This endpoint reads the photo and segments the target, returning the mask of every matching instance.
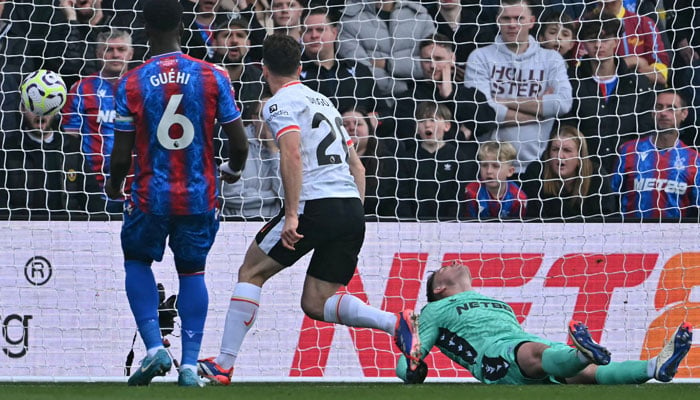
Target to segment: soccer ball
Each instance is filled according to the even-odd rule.
[[[65,84],[61,77],[56,73],[52,71],[42,69],[31,73],[25,79],[21,85],[20,92],[22,102],[26,110],[41,116],[54,114],[65,104],[67,96],[67,89]]]

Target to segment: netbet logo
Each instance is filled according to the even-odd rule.
[[[686,193],[688,185],[684,182],[673,181],[675,180],[649,178],[645,178],[641,179],[635,179],[634,184],[635,191],[644,191],[657,190],[666,192],[672,194],[682,195]]]

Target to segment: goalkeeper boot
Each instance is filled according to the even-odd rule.
[[[677,330],[672,340],[667,343],[656,358],[656,366],[654,374],[655,379],[662,382],[668,382],[672,380],[676,373],[680,363],[690,350],[692,345],[692,325],[684,321]]]
[[[419,366],[421,355],[421,345],[418,333],[418,320],[412,309],[407,309],[397,314],[397,320],[395,328],[394,340],[396,345],[402,353],[406,356],[409,361],[409,366],[411,370],[415,370]]]
[[[227,370],[224,369],[215,362],[215,357],[210,357],[210,358],[198,360],[197,366],[199,375],[210,380],[213,383],[217,383],[223,385],[230,385],[234,369],[233,367]]]
[[[178,379],[178,386],[185,387],[202,387],[206,386],[206,381],[198,376],[194,369],[185,368],[181,368]]]
[[[152,379],[157,376],[163,376],[171,369],[172,361],[169,355],[165,349],[159,349],[153,357],[145,357],[141,362],[140,366],[128,380],[128,386],[142,386],[149,385]]]
[[[611,356],[608,350],[594,341],[591,336],[586,325],[578,321],[571,321],[569,325],[569,334],[576,348],[587,358],[594,364],[599,365],[606,365],[610,363]]]

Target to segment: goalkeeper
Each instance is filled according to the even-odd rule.
[[[679,364],[691,348],[692,326],[685,322],[681,324],[672,340],[664,347],[658,356],[649,360],[616,362],[610,364],[610,353],[592,339],[586,326],[579,322],[570,322],[569,334],[576,348],[570,347],[564,343],[554,342],[526,333],[519,324],[510,306],[506,303],[477,293],[472,288],[472,280],[468,267],[457,263],[453,263],[440,269],[428,277],[427,292],[428,303],[414,322],[418,327],[420,344],[412,343],[398,361],[396,373],[405,383],[422,383],[428,372],[428,365],[423,361],[434,345],[448,357],[468,370],[480,382],[491,384],[596,383],[601,384],[636,384],[645,382],[652,378],[666,383],[674,377]]]

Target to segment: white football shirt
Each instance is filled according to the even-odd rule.
[[[359,198],[359,193],[349,169],[348,159],[348,147],[352,146],[352,142],[342,123],[342,117],[331,101],[325,96],[315,91],[298,81],[293,81],[285,85],[268,100],[263,111],[263,118],[277,140],[287,132],[297,130],[301,132],[302,183],[300,198],[300,211],[303,210],[304,201],[325,198]]]

